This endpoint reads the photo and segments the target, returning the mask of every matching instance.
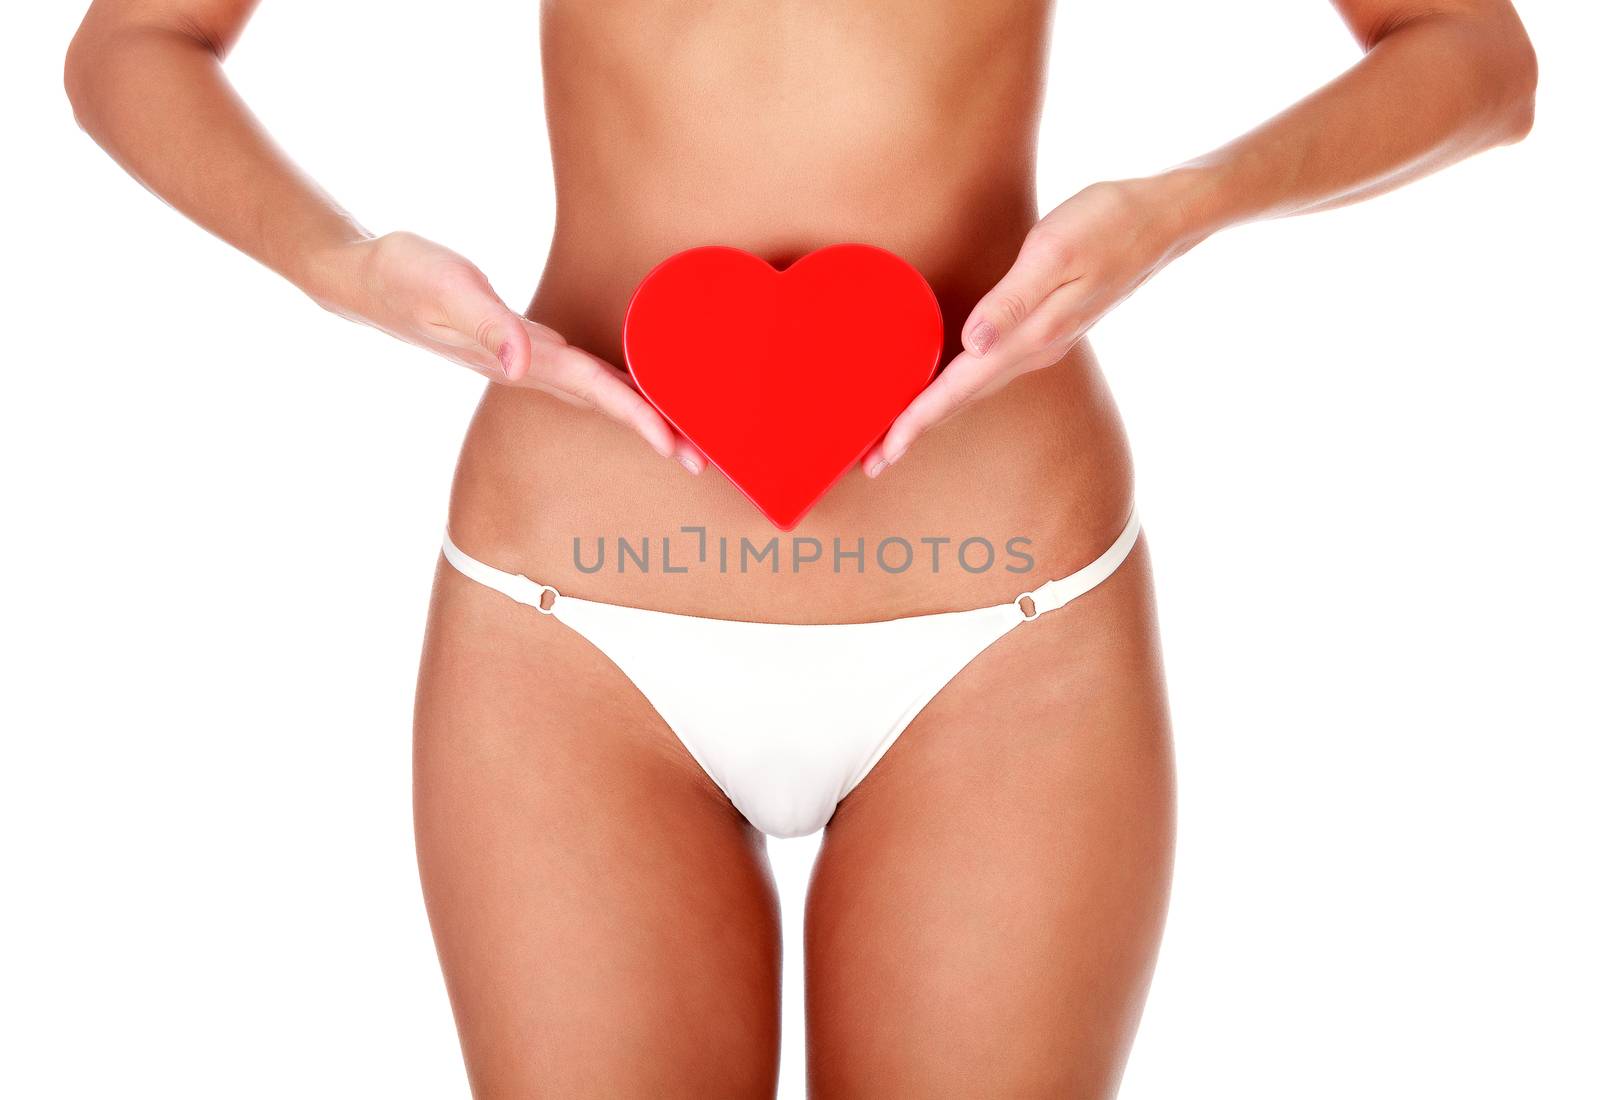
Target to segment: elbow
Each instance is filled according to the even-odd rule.
[[[63,68],[63,86],[77,124],[87,132],[93,133],[93,121],[97,113],[96,105],[102,93],[103,77],[110,66],[108,34],[93,20],[91,13],[77,31],[67,48]]]
[[[153,67],[161,68],[177,61],[182,51],[197,50],[221,62],[223,51],[219,41],[210,35],[158,21],[144,21],[123,17],[99,15],[97,9],[91,9],[67,47],[63,67],[63,86],[78,125],[94,136],[97,123],[117,102],[129,99],[127,82]]]
[[[1474,44],[1468,51],[1476,59],[1472,67],[1485,130],[1486,145],[1509,145],[1527,138],[1534,124],[1538,68],[1537,56],[1524,27],[1510,4],[1500,1],[1494,14],[1463,23]]]
[[[1534,50],[1525,33],[1519,33],[1503,48],[1506,55],[1497,80],[1502,122],[1501,144],[1511,144],[1523,140],[1531,132],[1535,117],[1535,104],[1538,79],[1538,61]]]
[[[1458,95],[1464,97],[1463,116],[1477,149],[1519,142],[1529,134],[1534,123],[1538,60],[1523,25],[1508,0],[1457,0],[1456,10],[1436,12],[1393,21],[1363,37],[1368,52],[1396,33],[1434,34],[1434,44],[1444,52],[1437,56],[1450,67]]]
[[[63,83],[65,92],[76,121],[81,128],[85,128],[85,117],[90,96],[90,75],[94,68],[91,49],[87,43],[85,33],[81,28],[70,43],[66,52],[63,71]]]

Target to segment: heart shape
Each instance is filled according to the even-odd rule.
[[[812,251],[780,271],[749,252],[720,244],[687,249],[661,262],[644,277],[630,300],[623,328],[623,348],[629,372],[642,394],[781,530],[788,531],[887,430],[897,416],[930,381],[942,352],[943,328],[938,301],[926,280],[907,261],[877,246],[847,242]]]

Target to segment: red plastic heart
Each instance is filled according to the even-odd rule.
[[[789,531],[889,427],[895,418],[929,382],[942,354],[943,326],[937,298],[916,269],[893,253],[871,245],[851,243],[820,248],[779,271],[749,252],[726,246],[705,246],[680,252],[659,263],[635,289],[624,321],[623,346],[629,372],[643,395],[781,530]]]

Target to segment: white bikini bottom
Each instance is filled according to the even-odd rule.
[[[467,577],[562,622],[593,644],[627,675],[704,770],[752,825],[771,836],[794,838],[825,826],[840,801],[863,779],[915,717],[973,658],[1015,627],[1061,607],[1109,578],[1132,550],[1140,530],[1136,511],[1111,547],[1085,567],[1005,603],[976,609],[853,624],[782,624],[700,617],[615,605],[562,595],[550,586],[488,566],[459,550],[446,533],[442,552],[449,563]]]

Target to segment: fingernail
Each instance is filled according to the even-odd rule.
[[[971,340],[975,354],[982,356],[993,344],[997,335],[996,330],[991,322],[983,320],[972,331]]]
[[[876,478],[883,470],[887,464],[881,457],[869,465],[866,471],[866,475],[870,478]]]
[[[513,351],[512,346],[508,340],[499,346],[497,353],[497,357],[501,365],[503,372],[509,375],[511,370]]]
[[[686,455],[679,455],[677,460],[690,474],[697,475],[702,471],[699,464],[693,457]]]

